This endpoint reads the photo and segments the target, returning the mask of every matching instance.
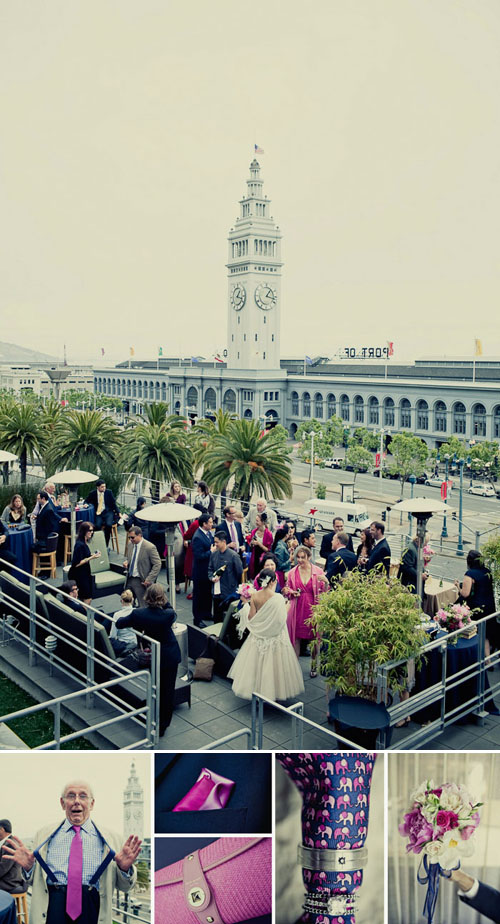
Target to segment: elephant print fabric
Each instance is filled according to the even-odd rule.
[[[363,847],[367,833],[372,771],[376,755],[372,753],[337,753],[312,753],[278,754],[278,760],[303,797],[302,818],[302,845],[309,848],[335,850],[348,850]],[[352,894],[360,888],[363,874],[361,870],[330,872],[303,869],[303,880],[307,894],[325,893],[330,896]],[[355,924],[355,914],[332,915],[305,911],[300,920],[304,924]]]

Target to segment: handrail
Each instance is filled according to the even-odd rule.
[[[294,721],[294,749],[301,750],[303,746],[303,730],[304,726],[317,730],[333,740],[360,751],[366,751],[363,747],[357,743],[352,741],[337,733],[329,730],[303,715],[304,702],[298,702],[286,707],[256,692],[252,692],[252,749],[261,750],[263,741],[263,708],[265,703],[280,712],[290,715]]]
[[[241,728],[240,730],[234,731],[221,738],[214,741],[197,750],[213,750],[220,746],[241,736],[247,736],[247,749],[249,749],[252,734],[250,729],[246,728]]]

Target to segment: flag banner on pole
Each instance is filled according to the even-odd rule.
[[[388,351],[388,356],[390,357],[394,355],[394,344],[393,342],[387,341]]]
[[[263,154],[264,152],[264,150],[256,144],[254,144],[254,153],[257,154]]]
[[[192,355],[191,360],[191,362],[194,363],[199,363],[199,358],[197,357],[193,357]]]
[[[481,340],[477,339],[475,339],[475,356],[481,356],[483,352],[482,349],[482,344]]]
[[[311,357],[306,355],[305,357],[305,361],[307,365],[312,365],[313,363],[313,361]]]
[[[135,354],[135,349],[132,347],[128,348],[130,349],[130,356],[134,356]]]
[[[213,357],[215,361],[220,363],[224,363],[224,360],[221,358],[219,353],[215,353]]]
[[[160,347],[158,347],[158,356],[161,357],[163,356],[163,349],[160,345]]]
[[[104,348],[101,347],[101,355],[103,356],[105,355],[105,351]]]

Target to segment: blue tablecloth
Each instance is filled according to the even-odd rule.
[[[447,646],[446,656],[448,677],[474,664],[478,659],[478,636],[471,638],[459,638],[457,644]],[[435,649],[427,654],[420,670],[416,671],[414,692],[419,692],[440,681],[442,674],[442,658],[440,649]],[[461,705],[473,697],[477,691],[478,677],[467,679],[468,675],[464,674],[462,678],[460,684],[448,693],[446,697],[446,710],[449,711]],[[424,723],[437,719],[440,715],[440,704],[436,703],[411,716],[414,721]],[[445,638],[447,634],[443,632],[442,637]],[[441,637],[441,632],[437,637]]]
[[[0,924],[16,924],[17,919],[16,912],[15,902],[10,894],[0,889]]]
[[[93,523],[95,522],[95,509],[93,505],[89,504],[87,507],[76,510],[76,523],[87,521]],[[67,517],[69,520],[71,513],[70,508],[58,508],[58,513],[60,513],[62,517]]]
[[[16,557],[16,566],[31,574],[32,566],[32,558],[31,551],[33,544],[33,534],[31,525],[8,530],[8,548]],[[17,575],[20,580],[22,575]]]

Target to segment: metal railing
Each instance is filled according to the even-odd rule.
[[[75,613],[75,619],[85,619],[85,640],[77,638],[71,631],[51,621],[47,604],[47,593],[58,594],[64,599],[73,602],[67,595],[46,582],[29,574],[16,566],[10,566],[20,584],[9,589],[8,578],[0,584],[0,606],[3,610],[0,649],[16,641],[28,650],[28,665],[33,668],[39,660],[45,663],[51,677],[55,668],[82,689],[76,691],[72,690],[58,698],[30,707],[31,711],[52,706],[57,710],[78,696],[85,695],[85,706],[90,709],[95,708],[95,698],[120,713],[117,717],[103,723],[100,727],[130,720],[138,724],[141,745],[146,738],[145,747],[154,747],[158,740],[159,718],[160,642],[143,636],[151,649],[151,671],[128,669],[121,662],[96,649],[96,634],[101,628],[95,619],[112,621],[109,616],[88,605],[85,616]],[[143,705],[136,709],[112,688],[120,684]],[[97,670],[111,679],[98,683],[94,682]],[[17,713],[2,717],[2,721],[11,721]],[[73,657],[83,666],[69,663]],[[62,657],[57,651],[60,645],[63,649]],[[43,597],[37,597],[37,591],[43,591]],[[129,747],[138,746],[136,742],[130,742]],[[51,601],[57,606],[56,596]],[[24,621],[24,629],[19,628]]]

